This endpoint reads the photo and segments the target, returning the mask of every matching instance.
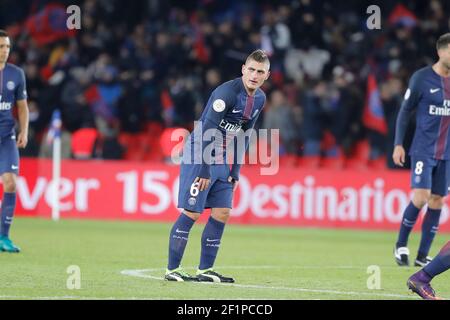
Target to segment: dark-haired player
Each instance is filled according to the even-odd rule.
[[[235,152],[231,169],[226,159],[226,149],[231,141],[236,141],[238,136],[254,127],[255,123],[265,104],[266,96],[260,88],[269,76],[270,63],[267,55],[261,50],[257,50],[248,56],[245,63],[242,67],[242,77],[224,83],[216,88],[211,95],[201,117],[184,148],[180,174],[180,182],[178,202],[178,207],[184,209],[170,231],[168,264],[165,279],[171,281],[234,282],[233,278],[226,277],[214,271],[213,267],[220,245],[225,225],[229,217],[232,204],[233,193],[237,185],[243,153]],[[188,239],[189,233],[193,225],[205,208],[211,208],[211,215],[204,229],[201,241],[201,253],[200,262],[196,277],[191,276],[182,270],[180,265]],[[207,136],[214,136],[214,150],[209,149],[210,140]],[[249,147],[247,142],[242,150]]]
[[[0,29],[0,173],[3,186],[3,197],[1,207],[0,251],[19,252],[19,248],[13,244],[9,237],[9,231],[12,223],[16,202],[16,181],[19,170],[19,157],[18,148],[25,148],[28,140],[28,121],[29,117],[25,77],[23,70],[14,65],[7,63],[11,47],[11,43],[8,34],[4,31]],[[20,130],[16,140],[16,134],[14,130],[15,124],[15,120],[13,116],[12,110],[17,104]]]
[[[417,126],[410,152],[412,166],[411,171],[411,185],[414,190],[413,199],[405,209],[394,253],[397,263],[402,266],[409,266],[409,250],[407,246],[409,235],[416,222],[420,210],[428,203],[428,208],[422,226],[422,237],[415,262],[416,266],[425,266],[431,259],[428,254],[435,236],[438,230],[441,212],[444,202],[444,198],[447,194],[450,180],[450,32],[440,37],[437,43],[437,51],[439,59],[434,65],[423,68],[414,73],[412,77],[397,119],[395,145],[393,160],[398,166],[403,166],[405,159],[405,151],[402,145],[410,113],[415,110]]]

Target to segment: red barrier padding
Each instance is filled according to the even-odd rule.
[[[403,210],[410,200],[409,171],[368,170],[360,171],[355,170],[307,169],[291,167],[280,167],[278,174],[273,176],[264,176],[257,166],[244,166],[235,199],[230,223],[320,227],[398,230]],[[176,207],[179,170],[178,166],[157,163],[114,161],[81,161],[63,160],[62,165],[62,182],[60,186],[60,205],[63,218],[74,218],[160,221],[174,221],[179,212]],[[21,175],[18,180],[18,202],[17,215],[29,215],[50,217],[52,201],[56,200],[51,187],[51,162],[47,160],[21,159]],[[442,214],[440,231],[450,232],[448,200]],[[206,219],[208,214],[201,218]]]

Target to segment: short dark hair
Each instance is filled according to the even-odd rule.
[[[4,30],[0,29],[0,37],[9,37],[8,33]]]
[[[450,33],[445,33],[447,34],[442,35],[438,40],[436,44],[437,50],[446,49],[450,43]]]
[[[246,64],[249,60],[253,60],[257,62],[263,63],[265,62],[269,64],[270,65],[269,57],[268,56],[264,50],[259,49],[254,51],[247,57],[246,62]]]

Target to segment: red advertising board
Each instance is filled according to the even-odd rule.
[[[243,166],[239,187],[234,198],[231,223],[341,228],[394,230],[398,229],[404,207],[408,204],[410,198],[409,175],[408,171],[356,171],[306,170],[299,168],[280,168],[278,174],[271,176],[262,175],[258,167]],[[179,167],[157,163],[100,161],[72,161],[64,160],[62,164],[62,180],[59,186],[61,218],[70,218],[164,221],[174,221],[179,211],[176,206],[177,198]],[[17,215],[51,217],[51,205],[56,199],[51,178],[51,164],[50,160],[22,159],[17,192],[18,198]],[[442,213],[440,231],[450,232],[448,201]]]

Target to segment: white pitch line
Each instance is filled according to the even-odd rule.
[[[14,296],[2,295],[4,296],[0,296],[0,299],[24,299],[43,300],[64,300],[82,298],[80,297],[71,296],[51,297],[43,297],[25,296]]]
[[[255,266],[247,265],[245,266],[221,266],[220,269],[353,269],[366,270],[369,265],[367,267],[347,265],[337,266],[294,266],[296,265],[291,266],[287,266],[265,265],[259,265]],[[382,269],[399,269],[399,266],[394,266],[388,265],[390,266],[376,265]],[[154,269],[143,269],[143,271],[153,270],[155,271],[166,270],[162,268],[156,268]],[[189,270],[197,270],[193,267],[183,267],[184,269]],[[405,270],[408,268],[404,268]],[[377,264],[372,264],[375,265]]]
[[[292,291],[313,293],[334,294],[342,295],[361,296],[372,296],[391,298],[395,298],[418,299],[417,297],[405,295],[393,294],[370,293],[366,292],[340,291],[335,290],[313,289],[298,288],[294,287],[273,286],[255,285],[251,284],[221,283],[202,282],[201,284],[210,285],[215,285],[232,286],[241,288],[258,289],[267,289],[285,291]],[[130,270],[124,270],[120,273],[124,275],[157,280],[164,280],[164,278],[150,275],[142,273],[158,271],[164,272],[165,268],[151,268],[153,269]],[[221,267],[224,269],[232,269],[243,268],[238,266],[233,266],[229,267]],[[259,266],[246,266],[245,268],[250,269],[252,268],[255,269],[259,268]],[[271,268],[281,268],[276,266],[261,266],[268,269]]]
[[[156,298],[154,297],[150,298],[140,297],[105,297],[73,296],[58,296],[48,297],[26,296],[13,296],[3,295],[5,296],[0,296],[0,300],[3,299],[35,300],[174,300],[170,297],[160,297]]]

